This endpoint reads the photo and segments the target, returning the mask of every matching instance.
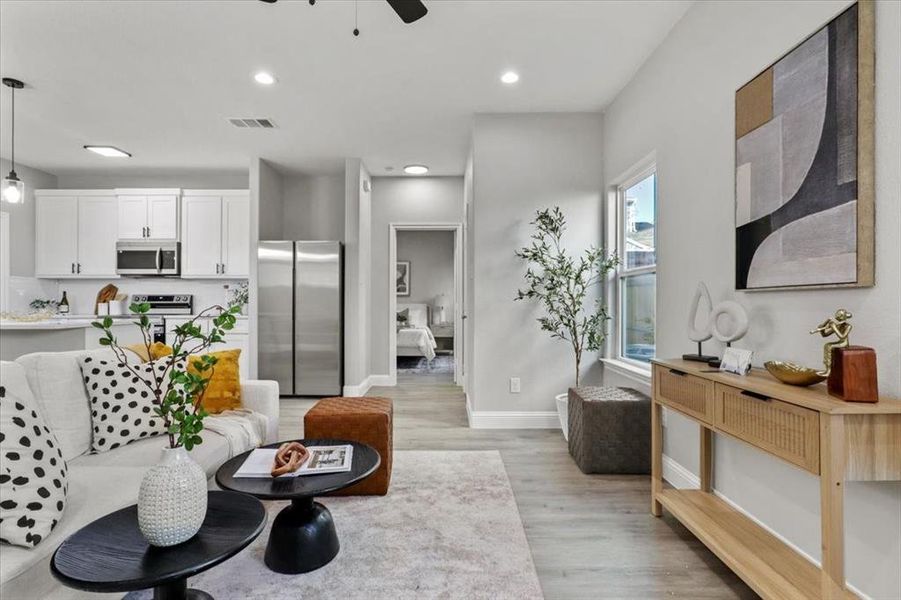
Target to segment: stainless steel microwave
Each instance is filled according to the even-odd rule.
[[[180,272],[180,244],[176,242],[120,241],[116,244],[116,273],[125,276],[178,276]]]

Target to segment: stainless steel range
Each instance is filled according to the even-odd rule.
[[[193,295],[189,294],[181,294],[177,295],[132,295],[130,300],[134,303],[150,303],[149,315],[189,315],[193,314]]]
[[[166,330],[164,316],[187,315],[193,314],[193,294],[178,294],[176,295],[131,295],[131,303],[150,303],[150,308],[148,312],[153,328],[153,342],[166,343]]]

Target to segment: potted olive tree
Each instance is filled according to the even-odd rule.
[[[559,207],[537,211],[530,245],[515,252],[517,256],[528,264],[525,276],[525,288],[518,290],[516,300],[533,300],[541,304],[545,314],[537,319],[541,330],[548,332],[552,338],[561,340],[570,344],[574,359],[574,385],[578,387],[583,356],[586,351],[594,352],[602,349],[606,338],[606,322],[611,318],[600,294],[602,284],[619,263],[618,257],[594,246],[588,248],[578,257],[570,255],[561,244],[567,221]],[[568,438],[567,391],[556,396],[557,409],[564,436]]]
[[[109,316],[92,324],[104,333],[99,344],[111,348],[120,364],[131,373],[134,381],[146,387],[150,395],[154,413],[162,419],[168,444],[163,450],[160,463],[149,469],[142,480],[138,500],[139,529],[152,546],[170,546],[189,540],[199,529],[206,515],[207,483],[205,471],[187,454],[193,447],[202,443],[203,420],[207,415],[200,401],[218,359],[210,354],[199,355],[215,343],[223,341],[225,332],[234,328],[241,305],[236,304],[226,308],[214,306],[204,310],[188,322],[175,328],[170,354],[153,360],[153,376],[146,376],[130,361],[128,352],[120,345],[112,332],[113,321]],[[150,309],[149,303],[132,303],[129,310],[137,316],[135,323],[140,327],[147,355],[152,356],[152,325],[147,314]],[[203,319],[210,319],[210,327],[205,332],[200,325]],[[194,369],[188,369],[189,360]]]

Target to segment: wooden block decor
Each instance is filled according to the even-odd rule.
[[[876,354],[874,349],[860,346],[851,346],[844,348],[834,348],[832,355],[832,368],[827,384],[829,394],[849,402],[878,402],[878,392]]]

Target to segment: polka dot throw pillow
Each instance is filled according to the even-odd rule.
[[[88,356],[81,360],[82,375],[90,401],[93,432],[92,449],[95,453],[105,452],[120,447],[137,440],[165,433],[163,420],[154,411],[153,394],[145,382],[159,381],[162,385],[164,395],[167,388],[168,376],[165,372],[167,362],[160,361],[126,366],[114,360],[100,359]]]
[[[57,440],[39,412],[38,405],[28,385],[24,370],[19,364],[4,362],[0,364],[0,541],[29,548],[34,547],[47,537],[60,520],[64,510],[67,490],[67,468]]]

